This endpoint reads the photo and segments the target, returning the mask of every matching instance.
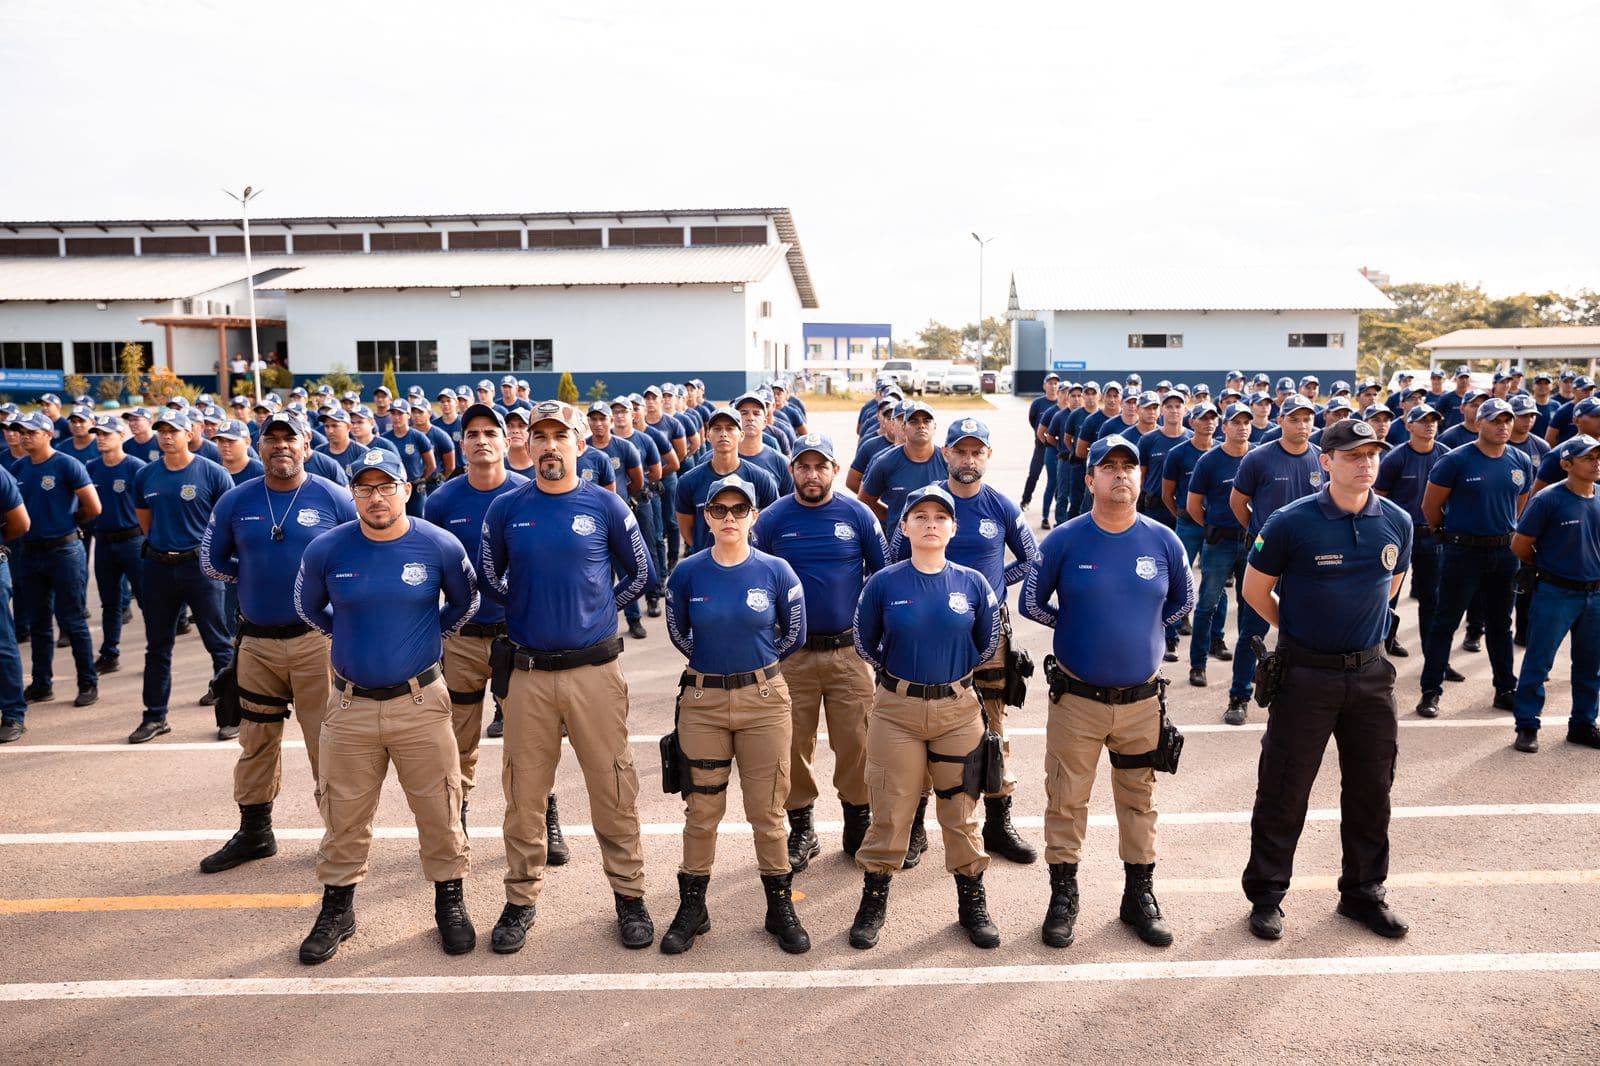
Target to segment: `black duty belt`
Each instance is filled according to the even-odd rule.
[[[483,638],[494,638],[506,636],[507,631],[506,623],[469,623],[462,624],[456,632],[461,636]]]
[[[1322,653],[1313,651],[1285,640],[1280,640],[1279,648],[1286,656],[1290,666],[1302,666],[1323,669],[1350,671],[1358,670],[1380,657],[1382,645],[1351,653]]]
[[[912,683],[895,677],[884,672],[879,675],[876,683],[889,691],[914,699],[948,699],[957,696],[960,692],[971,688],[973,683],[970,675],[948,684],[922,684]]]
[[[242,636],[265,639],[284,640],[296,638],[312,632],[312,627],[304,623],[271,626],[259,625],[241,617],[238,624],[238,632]]]
[[[1566,590],[1583,593],[1589,593],[1600,591],[1600,581],[1585,582],[1577,581],[1554,574],[1542,568],[1538,570],[1538,581]]]
[[[552,672],[562,671],[588,665],[598,665],[610,662],[619,657],[624,643],[619,636],[582,649],[562,651],[539,651],[516,646],[513,656],[513,664],[516,669]]]
[[[1480,536],[1444,531],[1439,534],[1441,541],[1447,545],[1483,548],[1504,548],[1510,545],[1512,538],[1509,534],[1502,536]]]
[[[1414,523],[1413,533],[1414,537],[1414,541],[1434,537],[1440,532],[1427,524],[1418,524]]]
[[[854,645],[854,629],[848,629],[838,633],[810,634],[805,643],[805,649],[813,651],[830,651]]]
[[[143,530],[137,526],[109,531],[98,531],[94,534],[98,539],[107,544],[122,543],[143,536]]]
[[[1120,688],[1092,685],[1067,674],[1064,678],[1064,686],[1067,693],[1097,702],[1114,705],[1134,703],[1154,697],[1159,693],[1161,686],[1160,678],[1139,685]]]
[[[1204,533],[1207,539],[1213,543],[1217,541],[1227,541],[1237,543],[1245,541],[1247,536],[1247,531],[1241,527],[1220,527],[1207,524],[1204,528]]]
[[[143,557],[168,566],[177,566],[189,561],[198,560],[200,552],[198,547],[181,551],[165,551],[154,548],[147,540],[142,550]]]
[[[347,692],[354,697],[379,701],[394,699],[411,694],[413,681],[419,689],[442,677],[441,667],[436,664],[406,682],[392,686],[376,688],[364,688],[354,685],[342,676],[335,674],[333,680],[335,687],[342,692]]]
[[[685,671],[679,683],[693,688],[733,690],[760,683],[771,679],[781,672],[777,663],[756,671],[726,675],[704,674],[692,671]]]
[[[57,538],[33,540],[25,540],[20,543],[24,548],[34,551],[46,551],[66,546],[80,539],[80,534],[77,530],[65,536]]]

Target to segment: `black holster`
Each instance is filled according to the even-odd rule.
[[[986,794],[998,793],[1004,786],[1004,754],[1002,737],[988,729],[987,714],[983,714],[985,733],[975,748],[964,756],[945,755],[930,751],[927,756],[930,762],[960,763],[963,767],[961,784],[950,788],[933,790],[938,798],[950,798],[963,792],[976,799]]]
[[[686,798],[691,793],[716,794],[727,790],[728,782],[712,786],[695,785],[691,771],[695,768],[712,770],[730,767],[733,760],[692,759],[682,750],[678,735],[678,722],[684,692],[688,687],[687,673],[680,682],[679,692],[674,704],[674,729],[660,739],[662,789],[664,793],[678,793]]]
[[[1263,708],[1269,707],[1281,689],[1288,667],[1287,657],[1280,651],[1268,651],[1262,638],[1254,635],[1251,639],[1251,647],[1258,660],[1254,677],[1254,698],[1257,705]]]
[[[490,665],[491,671],[490,690],[497,699],[505,700],[509,691],[509,682],[514,667],[515,645],[508,637],[499,637],[492,640],[490,654]]]
[[[234,654],[228,665],[212,680],[212,691],[216,698],[214,706],[214,718],[219,729],[238,727],[242,720],[242,707],[237,676],[238,653],[240,638],[236,635],[233,641]]]
[[[1155,749],[1149,752],[1131,755],[1108,751],[1108,757],[1113,769],[1136,769],[1148,767],[1160,772],[1173,774],[1177,772],[1184,744],[1184,737],[1167,715],[1166,696],[1168,681],[1165,677],[1158,677],[1158,701],[1160,720],[1157,745]]]
[[[1032,677],[1035,671],[1035,665],[1029,653],[1025,650],[1014,648],[1008,645],[1005,657],[1005,681],[1002,697],[1006,705],[1020,708],[1024,706],[1027,693],[1027,679]]]

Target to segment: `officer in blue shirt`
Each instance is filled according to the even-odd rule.
[[[653,522],[653,513],[648,506],[649,491],[646,487],[646,471],[637,443],[616,435],[612,430],[618,420],[626,421],[631,418],[631,406],[625,398],[593,401],[588,409],[589,438],[585,442],[585,454],[592,452],[605,457],[612,469],[615,491],[625,502],[640,523],[642,536]],[[624,616],[630,637],[643,640],[648,634],[643,626],[640,602],[634,599],[625,607]]]
[[[462,446],[462,441],[464,430],[460,413],[468,405],[458,403],[459,398],[456,392],[448,387],[441,388],[436,398],[439,407],[440,415],[434,424],[443,431],[450,440],[455,453],[455,463],[454,470],[456,474],[464,473],[467,466]]]
[[[538,475],[531,483],[494,499],[485,517],[479,560],[487,594],[506,608],[508,636],[497,651],[509,671],[502,697],[505,708],[504,753],[506,904],[491,938],[496,953],[518,952],[533,921],[547,863],[545,813],[559,758],[564,725],[588,787],[592,818],[614,900],[622,942],[628,948],[644,948],[654,941],[654,928],[644,902],[643,856],[637,807],[638,781],[628,735],[628,688],[620,666],[616,614],[641,595],[652,580],[649,552],[636,519],[618,495],[582,480],[575,469],[581,416],[567,403],[544,400],[533,408],[530,440]]]
[[[236,486],[262,476],[266,471],[260,459],[253,455],[250,443],[250,433],[245,423],[225,419],[219,426],[213,441],[218,447],[221,465],[228,473]]]
[[[230,590],[236,628],[235,666],[240,722],[222,729],[240,740],[241,754],[235,767],[233,797],[240,810],[240,829],[221,849],[200,861],[201,872],[215,873],[277,853],[271,815],[281,782],[281,740],[291,703],[299,721],[314,781],[318,779],[320,733],[330,693],[328,640],[298,616],[288,573],[297,572],[306,548],[318,535],[357,518],[348,492],[304,469],[311,445],[298,418],[285,412],[271,415],[259,430],[264,462],[263,475],[226,493],[213,508],[201,543],[200,565],[204,573]],[[232,446],[242,448],[248,434],[240,423],[231,423]]]
[[[406,400],[394,400],[389,411],[390,426],[383,436],[394,444],[407,471],[413,490],[408,502],[408,516],[421,518],[424,512],[428,483],[438,468],[434,453],[434,445],[425,434],[413,429],[410,424],[410,406]]]
[[[67,420],[70,435],[61,439],[61,447],[57,450],[86,466],[98,457],[98,447],[92,433],[95,422],[93,407],[78,405],[72,408]]]
[[[1103,421],[1104,416],[1100,409],[1099,386],[1094,380],[1082,384],[1080,407],[1053,422],[1051,432],[1056,437],[1058,462],[1056,524],[1061,524],[1080,513],[1086,491],[1085,476],[1086,457],[1080,455],[1077,447],[1079,440],[1091,433],[1090,423],[1096,419]],[[1041,530],[1051,528],[1041,521]]]
[[[1045,459],[1048,447],[1039,432],[1042,419],[1057,408],[1060,375],[1050,371],[1044,378],[1042,395],[1031,401],[1028,414],[1029,427],[1034,431],[1033,449],[1021,498],[1021,507],[1025,510],[1030,503],[1041,472],[1046,470]],[[1054,463],[1052,462],[1047,472],[1044,498],[1051,501],[1054,497]]]
[[[1490,398],[1487,394],[1477,390],[1471,390],[1462,397],[1455,409],[1458,419],[1454,424],[1447,424],[1439,437],[1439,442],[1447,448],[1453,450],[1473,441],[1479,435],[1478,415],[1481,405]]]
[[[1282,683],[1269,708],[1251,824],[1251,853],[1241,881],[1252,906],[1249,922],[1253,935],[1276,941],[1283,933],[1281,902],[1289,887],[1294,855],[1305,820],[1310,793],[1330,735],[1337,740],[1341,773],[1341,833],[1343,856],[1337,912],[1388,938],[1404,937],[1409,928],[1384,901],[1389,862],[1390,799],[1397,749],[1394,667],[1380,652],[1389,630],[1389,602],[1402,586],[1413,528],[1404,508],[1372,491],[1382,454],[1390,448],[1365,421],[1347,419],[1327,428],[1320,460],[1326,482],[1316,495],[1284,505],[1269,518],[1256,537],[1245,576],[1244,595],[1254,612],[1280,631],[1277,653],[1288,661]]]
[[[998,597],[981,573],[947,560],[946,548],[956,531],[955,501],[941,485],[927,484],[908,493],[900,525],[912,556],[871,576],[863,591],[854,622],[856,650],[877,673],[878,685],[868,731],[867,776],[873,819],[855,860],[864,873],[863,895],[848,937],[853,948],[875,947],[884,923],[890,879],[906,858],[912,820],[925,779],[931,774],[945,845],[946,867],[956,880],[960,923],[976,947],[997,948],[1000,934],[988,913],[983,876],[989,861],[975,820],[976,788],[969,792],[965,764],[970,756],[981,756],[985,738],[981,707],[972,690],[972,671],[992,659],[1000,640],[1001,615]]]
[[[1042,443],[1047,452],[1045,463],[1046,480],[1040,524],[1041,530],[1050,528],[1052,513],[1065,522],[1070,508],[1070,491],[1063,487],[1060,480],[1061,463],[1073,454],[1073,440],[1068,429],[1075,418],[1079,418],[1084,406],[1084,390],[1080,384],[1073,382],[1059,382],[1055,391],[1055,404],[1044,410],[1035,433],[1036,442]]]
[[[1413,597],[1417,600],[1418,632],[1424,642],[1431,627],[1438,603],[1442,546],[1435,531],[1429,527],[1422,506],[1429,475],[1436,464],[1449,451],[1436,440],[1443,419],[1427,404],[1417,404],[1407,413],[1408,437],[1403,444],[1395,445],[1382,459],[1374,488],[1381,495],[1400,505],[1413,522],[1412,549],[1408,567]],[[1391,618],[1391,629],[1384,648],[1391,658],[1407,657],[1409,653],[1399,642],[1394,631],[1398,617]],[[1464,676],[1447,665],[1445,679],[1458,682],[1466,680]],[[1398,595],[1391,604],[1391,610],[1398,609]]]
[[[334,408],[324,413],[321,418],[327,443],[316,448],[314,453],[326,456],[342,467],[348,478],[354,470],[359,469],[361,460],[369,449],[352,438],[352,421],[350,413],[340,408]]]
[[[788,495],[795,490],[785,455],[762,441],[762,431],[767,419],[768,411],[764,398],[758,393],[746,393],[736,399],[734,406],[741,418],[741,438],[737,450],[742,460],[752,462],[766,471],[773,480],[780,495]]]
[[[88,706],[99,698],[92,640],[88,627],[86,603],[87,561],[79,527],[95,519],[102,510],[98,495],[82,463],[52,448],[56,427],[43,412],[35,412],[12,423],[19,428],[27,455],[10,465],[31,522],[19,543],[20,554],[11,560],[14,567],[20,562],[19,599],[28,606],[32,649],[32,682],[25,691],[28,702],[44,702],[53,698],[53,664],[55,641],[51,625],[51,610],[71,644],[79,691],[74,706]]]
[[[1600,504],[1595,495],[1596,480],[1600,478],[1600,439],[1580,434],[1561,445],[1558,455],[1566,479],[1531,498],[1518,523],[1511,549],[1525,565],[1534,568],[1537,580],[1529,613],[1528,640],[1514,699],[1516,749],[1525,752],[1538,751],[1537,735],[1545,699],[1545,685],[1562,642],[1570,635],[1572,707],[1566,740],[1585,747],[1600,748],[1597,714],[1600,710]]]
[[[1444,673],[1455,632],[1473,596],[1481,597],[1488,654],[1493,674],[1495,708],[1512,710],[1516,676],[1513,664],[1512,615],[1518,559],[1509,549],[1515,525],[1536,473],[1526,453],[1508,446],[1513,415],[1509,403],[1496,397],[1483,402],[1478,413],[1478,435],[1473,442],[1446,454],[1431,470],[1422,508],[1429,527],[1439,531],[1443,548],[1438,609],[1425,640],[1421,681],[1422,697],[1416,709],[1420,717],[1437,717]]]
[[[875,517],[858,500],[835,493],[834,484],[839,468],[832,439],[815,433],[799,438],[791,465],[796,491],[762,511],[752,531],[753,545],[783,559],[795,569],[805,590],[807,638],[782,664],[791,702],[792,732],[789,793],[785,803],[790,829],[787,845],[791,870],[802,872],[820,852],[812,818],[818,791],[814,768],[819,716],[825,709],[829,745],[835,757],[833,783],[843,811],[843,851],[853,859],[870,823],[869,798],[865,781],[867,724],[874,688],[871,672],[854,649],[853,616],[865,579],[886,565],[887,546]]]
[[[129,587],[132,597],[143,603],[141,558],[144,539],[134,505],[134,477],[147,464],[125,453],[122,446],[128,435],[126,423],[109,414],[96,419],[95,433],[100,455],[87,469],[103,509],[89,525],[95,536],[94,573],[102,607],[102,640],[95,667],[98,676],[120,669],[120,642],[126,597],[123,586]]]
[[[659,581],[665,578],[665,539],[661,529],[665,516],[662,505],[663,479],[669,463],[677,463],[668,443],[667,451],[670,459],[662,454],[661,443],[655,435],[639,428],[643,425],[643,398],[633,394],[621,406],[613,399],[612,436],[631,445],[638,450],[645,484],[643,491],[629,498],[654,563],[653,571]],[[653,583],[646,590],[645,602],[650,617],[660,616],[660,585]]]
[[[711,482],[736,473],[742,479],[756,486],[759,503],[763,509],[775,503],[778,497],[776,485],[766,471],[740,456],[737,449],[742,432],[741,420],[737,411],[725,406],[715,411],[707,423],[706,436],[711,449],[711,457],[680,476],[675,504],[676,515],[684,541],[697,551],[710,547],[711,537],[703,512],[708,488]]]
[[[1594,398],[1596,383],[1587,376],[1575,377],[1572,383],[1572,398],[1561,406],[1551,415],[1549,428],[1546,435],[1547,442],[1553,446],[1561,443],[1578,433],[1581,428],[1574,422],[1579,407],[1586,401]]]
[[[433,490],[455,474],[457,463],[457,442],[443,429],[432,423],[432,410],[425,396],[419,395],[410,401],[410,421],[412,430],[427,437],[435,458],[435,469],[429,478],[429,492]]]
[[[0,535],[8,546],[0,548],[0,744],[15,742],[26,732],[25,718],[27,701],[24,695],[22,664],[12,614],[5,606],[12,593],[12,580],[9,556],[13,545],[27,530],[29,517],[16,481],[4,467],[0,465]]]
[[[875,458],[884,451],[902,442],[904,425],[901,401],[890,396],[880,398],[877,425],[874,431],[863,434],[858,444],[847,475],[845,485],[847,490],[853,493],[857,492],[867,469]]]
[[[233,660],[233,650],[225,620],[222,584],[206,574],[200,564],[200,548],[213,507],[234,485],[224,468],[191,452],[187,445],[190,424],[186,415],[170,412],[159,415],[154,423],[163,454],[162,461],[146,465],[134,478],[134,500],[140,526],[145,530],[143,573],[146,655],[143,688],[144,713],[141,723],[128,737],[129,743],[143,743],[171,731],[167,719],[171,677],[171,660],[180,604],[188,605],[213,664],[212,680]],[[209,685],[201,705],[215,703],[214,689]]]
[[[905,443],[885,451],[874,460],[864,476],[858,498],[875,513],[887,534],[897,526],[906,495],[913,490],[944,479],[948,472],[943,456],[935,444],[936,421],[933,409],[919,400],[908,407],[905,419]]]
[[[480,602],[473,567],[458,541],[440,528],[405,515],[410,474],[393,455],[375,450],[365,457],[351,487],[358,519],[316,536],[304,547],[292,598],[299,618],[328,640],[334,690],[323,721],[319,749],[318,801],[326,830],[318,853],[317,876],[324,889],[321,911],[298,951],[302,964],[325,962],[354,931],[353,892],[367,872],[373,821],[389,764],[393,764],[416,821],[423,875],[435,884],[435,919],[446,954],[471,952],[477,937],[464,903],[462,879],[470,871],[470,847],[460,820],[460,770],[448,696],[440,665],[443,638],[472,617]]]
[[[371,410],[365,407],[359,406],[348,412],[351,426],[350,436],[356,442],[368,449],[377,448],[383,449],[400,458],[400,451],[393,441],[385,435],[381,435],[376,431],[380,424]]]
[[[1430,400],[1430,405],[1441,414],[1443,421],[1443,429],[1447,431],[1462,421],[1461,408],[1464,397],[1473,391],[1470,367],[1461,365],[1456,368],[1454,376],[1454,391],[1440,394],[1436,400]]]
[[[1119,915],[1148,945],[1168,946],[1174,937],[1153,893],[1157,815],[1154,803],[1155,774],[1150,757],[1157,749],[1165,703],[1165,680],[1157,675],[1164,652],[1163,629],[1192,610],[1195,597],[1189,560],[1175,532],[1136,511],[1140,493],[1138,448],[1118,433],[1098,440],[1087,458],[1091,510],[1048,536],[1023,586],[1021,607],[1030,618],[1054,629],[1054,656],[1045,662],[1051,695],[1046,730],[1046,857],[1050,867],[1051,896],[1041,934],[1045,944],[1063,949],[1072,943],[1079,906],[1077,874],[1088,817],[1087,808],[1102,750],[1112,752],[1112,780],[1126,880]],[[1064,609],[1095,624],[1065,627],[1058,622]]]
[[[1226,661],[1232,658],[1224,640],[1228,582],[1231,576],[1236,590],[1242,586],[1243,568],[1248,545],[1245,531],[1231,509],[1231,494],[1239,465],[1249,451],[1253,412],[1246,405],[1235,403],[1228,407],[1221,446],[1199,449],[1202,441],[1209,446],[1217,417],[1208,404],[1196,409],[1193,422],[1197,436],[1169,453],[1166,473],[1182,476],[1185,467],[1191,470],[1182,489],[1171,479],[1171,499],[1184,501],[1177,531],[1189,557],[1198,559],[1202,579],[1192,620],[1189,684],[1204,688],[1208,655]],[[1247,697],[1235,700],[1232,693],[1223,721],[1228,724],[1243,724]],[[1190,529],[1194,545],[1184,538]]]

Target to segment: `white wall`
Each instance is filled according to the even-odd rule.
[[[1359,315],[1347,312],[1286,311],[1276,315],[1270,312],[1055,312],[1039,314],[1047,329],[1047,367],[1058,361],[1086,362],[1088,370],[1172,374],[1239,370],[1249,375],[1257,371],[1336,373],[1340,376],[1353,375],[1357,357]],[[1287,342],[1289,333],[1343,332],[1344,348],[1290,348]],[[1183,335],[1182,349],[1128,348],[1128,335],[1132,333],[1163,333]]]
[[[804,364],[802,309],[796,288],[786,264],[779,263],[765,280],[746,284],[745,301],[746,326],[744,333],[747,357],[745,369],[753,371],[775,371],[785,373],[798,371]],[[772,315],[763,319],[760,314],[762,301],[771,301]],[[772,355],[764,357],[764,341],[772,345]],[[788,346],[787,363],[783,352],[784,345]]]
[[[147,342],[155,365],[166,365],[164,327],[140,324],[140,317],[173,313],[173,301],[112,301],[103,312],[91,301],[66,301],[57,303],[33,302],[0,302],[0,340],[58,342],[62,344],[64,373],[75,373],[72,356],[72,342],[133,340]]]

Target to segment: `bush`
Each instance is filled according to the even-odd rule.
[[[201,388],[185,383],[171,370],[165,367],[155,367],[148,373],[144,393],[146,406],[157,407],[164,405],[175,396],[182,396],[192,403],[200,394]]]
[[[335,363],[331,370],[321,378],[307,385],[308,392],[313,392],[322,385],[326,385],[332,388],[336,396],[341,396],[348,391],[353,391],[359,394],[363,391],[363,384],[361,380],[350,374],[346,368],[340,363]]]
[[[261,370],[261,383],[264,391],[285,391],[293,388],[294,380],[292,371],[285,367],[266,367]]]
[[[596,379],[585,397],[589,402],[602,401],[609,398],[609,391],[604,379]]]
[[[557,399],[566,403],[576,405],[580,399],[578,391],[570,372],[564,372],[558,384]]]
[[[90,383],[85,375],[75,373],[65,376],[63,388],[68,395],[69,405],[77,396],[89,393],[90,389]]]
[[[101,379],[97,388],[98,396],[102,402],[119,401],[125,383],[122,378],[114,376],[108,376]]]
[[[391,398],[399,398],[403,395],[400,391],[396,377],[394,365],[392,361],[384,364],[383,371],[383,385],[388,388]]]
[[[142,395],[144,388],[143,374],[145,367],[145,355],[143,346],[129,341],[124,347],[119,357],[119,363],[123,377],[122,388],[131,397]]]

